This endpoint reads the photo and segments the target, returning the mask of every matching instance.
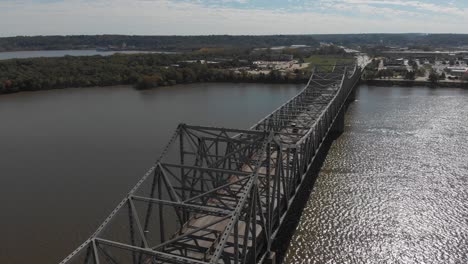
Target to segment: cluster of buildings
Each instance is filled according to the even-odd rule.
[[[413,69],[404,58],[393,59],[389,58],[385,58],[381,64],[380,69],[384,69],[393,70],[393,71],[401,74],[413,70]]]
[[[262,73],[267,74],[274,70],[280,72],[283,76],[289,73],[293,73],[297,70],[304,69],[308,67],[310,63],[300,63],[296,60],[292,60],[290,61],[253,61],[251,69],[246,69],[248,73],[254,75]]]
[[[461,77],[468,76],[468,65],[467,67],[466,65],[461,67],[459,66],[453,67],[449,67],[445,68],[445,72],[451,75],[452,76],[457,77]],[[450,79],[450,76],[449,77]]]
[[[384,57],[380,63],[379,70],[383,70],[387,69],[393,71],[397,74],[404,76],[408,72],[415,71],[415,68],[423,69],[426,70],[426,77],[428,76],[431,70],[441,75],[444,74],[448,79],[453,80],[468,78],[468,51],[425,51],[403,50],[392,50],[383,52]]]
[[[307,68],[309,64],[307,63],[300,63],[296,60],[291,60],[287,61],[254,61],[253,64],[257,69],[264,70],[293,70],[298,69]]]

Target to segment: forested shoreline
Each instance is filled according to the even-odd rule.
[[[239,48],[206,48],[191,52],[168,54],[149,53],[133,54],[117,54],[109,56],[71,56],[0,60],[0,93],[13,93],[23,91],[31,91],[77,87],[112,86],[117,85],[132,85],[138,89],[147,89],[162,86],[199,82],[250,82],[273,83],[303,83],[307,81],[311,70],[311,65],[336,62],[348,63],[355,59],[341,48],[330,44],[319,48],[286,48],[277,50],[267,49]],[[284,71],[273,68],[258,68],[254,61],[273,61],[285,63],[292,63],[292,57],[296,63],[310,63],[310,67]]]
[[[332,43],[349,47],[386,46],[416,47],[431,49],[435,47],[453,47],[466,46],[468,42],[468,34],[319,34],[317,35],[266,35],[262,36],[242,35],[217,35],[195,36],[154,36],[110,35],[81,35],[59,36],[21,36],[0,38],[0,51],[47,50],[110,48],[116,50],[148,50],[171,51],[193,51],[204,48],[247,48],[301,45],[307,45],[311,47],[319,47],[321,42]]]
[[[71,36],[21,36],[0,38],[0,51],[42,50],[95,49],[100,47],[118,50],[148,50],[171,51],[193,51],[204,48],[246,48],[284,46],[288,46],[298,44],[307,45],[313,47],[318,47],[319,43],[313,36],[307,35],[281,35],[259,36],[242,36],[220,35],[198,36],[140,36],[118,35],[73,35]]]
[[[128,55],[119,54],[111,56],[95,56],[50,58],[16,59],[0,61],[0,93],[11,93],[23,91],[31,91],[77,87],[111,86],[116,85],[133,85],[139,89],[146,89],[161,86],[199,82],[254,82],[277,83],[300,83],[306,81],[308,75],[301,71],[288,75],[284,75],[277,71],[272,71],[268,74],[250,74],[244,70],[238,71],[232,70],[232,67],[244,67],[250,65],[251,61],[237,58],[221,60],[221,62],[214,64],[203,63],[199,61],[209,55],[202,56],[192,54],[186,55],[145,54]],[[187,59],[199,59],[188,63]]]

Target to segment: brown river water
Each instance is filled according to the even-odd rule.
[[[89,237],[113,209],[153,164],[167,143],[179,123],[239,128],[246,129],[292,97],[304,86],[302,85],[222,84],[195,84],[168,87],[140,92],[129,87],[116,87],[56,90],[6,95],[0,95],[0,264],[41,264],[58,263]]]
[[[14,264],[27,263],[57,263],[88,237],[153,163],[179,123],[247,128],[296,94],[303,86],[247,84],[193,84],[138,92],[128,87],[72,89],[13,94],[0,96],[0,263]],[[346,132],[332,145],[286,255],[285,263],[468,263],[468,90],[361,86],[357,99],[349,108],[346,117]]]

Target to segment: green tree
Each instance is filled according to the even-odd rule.
[[[416,75],[420,77],[424,77],[426,74],[426,70],[423,68],[419,68],[416,73]]]
[[[429,75],[428,79],[432,85],[433,83],[434,85],[438,83],[439,79],[439,78],[436,72],[432,71]]]
[[[416,74],[414,71],[407,71],[404,77],[407,80],[415,80]]]

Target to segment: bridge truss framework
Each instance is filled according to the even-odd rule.
[[[359,80],[361,71],[357,66],[341,65],[329,70],[329,66],[317,66],[305,88],[297,95],[248,130],[195,126],[180,124],[158,160],[120,203],[93,235],[60,264],[113,264],[130,263],[134,264],[185,263],[262,263],[269,255],[272,244],[322,144],[332,132],[340,128],[348,98]]]

